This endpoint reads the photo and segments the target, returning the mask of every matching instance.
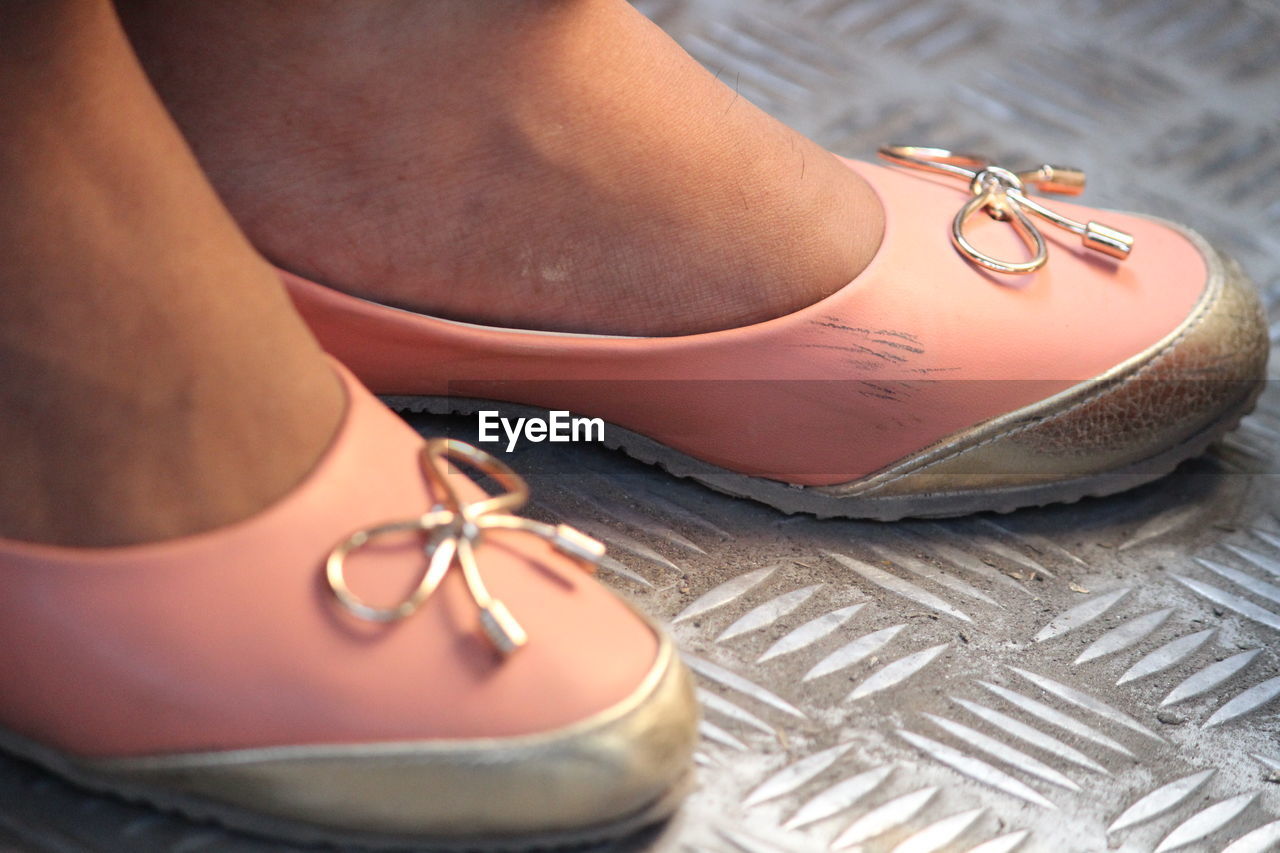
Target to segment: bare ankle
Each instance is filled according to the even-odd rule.
[[[51,48],[18,68],[0,67],[0,111],[22,121],[0,121],[0,179],[9,206],[23,215],[0,218],[0,296],[0,342],[5,370],[0,377],[0,536],[69,545],[122,545],[189,533],[241,519],[283,494],[307,473],[342,418],[342,392],[326,361],[290,306],[272,271],[248,246],[203,178],[150,90],[105,4],[82,3],[64,8]],[[31,86],[24,75],[36,75],[55,91]]]

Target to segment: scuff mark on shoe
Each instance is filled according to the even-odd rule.
[[[904,384],[897,386],[885,385],[867,381],[863,381],[859,383],[864,388],[858,392],[864,396],[868,396],[895,402],[901,400],[900,392],[910,390],[909,386]]]
[[[811,344],[807,346],[822,347],[836,349],[846,349],[872,356],[881,360],[897,364],[906,364],[909,360],[909,356],[902,354],[924,355],[926,351],[918,338],[910,333],[887,329],[874,329],[867,327],[854,326],[840,322],[840,318],[828,315],[822,319],[812,321],[814,325],[849,333],[859,338],[859,342],[840,345]]]
[[[937,373],[943,373],[952,372],[962,369],[956,365],[952,367],[931,367],[909,368],[908,372],[926,375]]]
[[[883,353],[866,346],[857,344],[849,345],[837,345],[804,343],[791,345],[801,348],[827,349],[868,355],[885,361],[897,363],[904,363],[908,359],[893,353]]]
[[[872,343],[880,344],[908,351],[917,354],[922,354],[926,351],[921,348],[904,343],[880,339],[873,339]]]

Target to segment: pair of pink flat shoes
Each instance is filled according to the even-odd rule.
[[[0,541],[0,746],[83,784],[277,838],[372,845],[412,843],[446,849],[559,845],[612,838],[669,815],[688,780],[698,717],[689,679],[666,635],[588,576],[603,549],[578,531],[519,518],[525,485],[496,459],[458,442],[424,441],[369,394],[361,381],[398,407],[465,411],[479,407],[561,409],[606,420],[605,441],[683,476],[793,512],[884,519],[1010,509],[1113,492],[1160,476],[1228,430],[1254,405],[1269,348],[1259,297],[1239,268],[1185,228],[1143,217],[1054,204],[1052,211],[1023,189],[1077,190],[1079,173],[1048,167],[1021,175],[934,149],[891,149],[886,157],[931,174],[850,162],[880,194],[888,225],[876,260],[846,288],[797,313],[748,327],[684,337],[638,338],[514,331],[427,317],[364,301],[283,273],[297,306],[327,349],[342,363],[349,401],[344,427],[307,481],[288,497],[250,520],[203,535],[138,547],[86,551]],[[457,470],[461,464],[491,475],[505,490],[488,496]]]

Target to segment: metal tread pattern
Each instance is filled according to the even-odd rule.
[[[1132,494],[996,517],[890,524],[792,518],[699,488],[600,449],[527,446],[513,462],[532,473],[537,515],[571,521],[610,544],[609,581],[670,624],[700,682],[705,711],[698,791],[671,825],[620,847],[694,853],[837,850],[873,853],[1082,853],[1086,851],[1254,853],[1280,848],[1280,612],[1280,487],[1273,462],[1280,447],[1280,398],[1269,388],[1255,413],[1205,459]],[[1148,211],[1189,223],[1238,256],[1274,302],[1280,293],[1280,8],[1268,0],[857,0],[648,0],[639,6],[745,96],[840,153],[865,156],[887,140],[985,151],[1011,162],[1072,161],[1090,171],[1090,203]],[[88,797],[26,765],[0,757],[0,852],[265,853],[290,849],[101,797]],[[465,423],[424,416],[421,429],[465,435]]]

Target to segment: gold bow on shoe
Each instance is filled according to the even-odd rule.
[[[369,621],[391,623],[410,617],[435,591],[451,569],[459,567],[469,593],[480,611],[480,623],[488,639],[502,655],[509,655],[527,643],[528,635],[503,602],[491,596],[482,578],[474,550],[488,530],[511,530],[531,533],[549,542],[556,550],[576,560],[583,570],[593,574],[606,549],[601,543],[565,524],[553,526],[511,514],[529,499],[529,485],[505,463],[471,445],[453,439],[428,439],[420,454],[421,467],[433,492],[441,502],[420,517],[377,525],[354,532],[331,551],[326,564],[326,578],[339,603],[353,615]],[[346,557],[380,538],[413,532],[425,537],[423,548],[428,564],[416,588],[392,608],[368,605],[349,588],[345,575]],[[441,468],[448,460],[463,461],[496,481],[505,491],[471,503],[463,503]]]
[[[879,148],[879,156],[897,165],[959,177],[968,181],[972,197],[953,218],[951,240],[957,250],[972,262],[992,271],[1010,274],[1028,274],[1043,267],[1049,258],[1045,240],[1028,216],[1028,212],[1058,227],[1079,235],[1085,247],[1122,260],[1129,255],[1135,241],[1131,235],[1094,221],[1080,223],[1050,210],[1024,194],[1024,185],[1030,185],[1043,192],[1078,196],[1083,191],[1085,180],[1083,171],[1073,168],[1048,165],[1017,173],[990,163],[987,159],[936,148],[894,145]],[[994,220],[1008,221],[1034,256],[1025,262],[1001,261],[979,250],[966,238],[965,223],[980,210],[985,210]]]

